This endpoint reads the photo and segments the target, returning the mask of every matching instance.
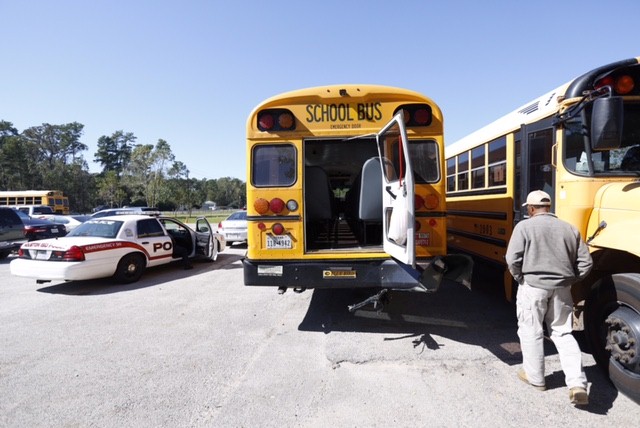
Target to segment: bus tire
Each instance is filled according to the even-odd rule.
[[[607,276],[596,282],[586,303],[585,320],[586,331],[592,354],[598,364],[608,375],[610,379],[619,391],[640,404],[640,274],[617,274],[611,276]]]
[[[138,281],[142,275],[145,269],[145,258],[143,255],[136,253],[126,254],[119,262],[114,277],[117,282],[124,284],[132,283]]]

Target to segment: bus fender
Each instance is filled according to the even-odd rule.
[[[607,225],[594,237],[589,242],[589,246],[606,249],[608,248],[627,252],[640,258],[640,248],[635,240],[629,239],[629,232],[640,229],[640,219],[629,219],[631,220],[617,222],[607,221]]]

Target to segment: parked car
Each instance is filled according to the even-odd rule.
[[[111,208],[98,211],[91,215],[91,218],[97,218],[115,215],[132,215],[136,214],[141,215],[145,215],[160,216],[161,212],[157,208],[151,207],[124,207],[122,208]]]
[[[43,214],[34,216],[34,218],[47,220],[56,223],[65,225],[67,233],[90,218],[90,215],[73,215],[51,214]]]
[[[18,215],[13,208],[0,207],[0,259],[4,259],[13,251],[18,249],[26,240],[24,233],[24,225]]]
[[[55,280],[65,281],[94,279],[113,276],[118,282],[129,283],[137,281],[142,275],[146,268],[166,264],[182,258],[173,251],[177,242],[189,250],[188,258],[203,257],[210,260],[216,260],[218,253],[225,249],[224,237],[214,232],[205,218],[197,218],[195,230],[175,219],[166,217],[153,217],[142,215],[119,215],[110,217],[91,218],[71,231],[66,237],[25,243],[19,250],[19,257],[11,262],[10,267],[11,274],[23,277],[34,278],[39,283]]]
[[[42,219],[32,218],[23,212],[18,210],[13,210],[20,218],[24,227],[24,236],[27,241],[31,241],[65,236],[67,233],[66,227],[62,224],[57,223]]]
[[[247,212],[243,210],[244,211],[237,211],[228,216],[225,220],[221,221],[218,226],[218,232],[223,235],[227,243],[240,242],[247,242]]]
[[[47,205],[22,205],[13,207],[26,214],[31,217],[38,215],[45,214],[54,214],[53,208]]]

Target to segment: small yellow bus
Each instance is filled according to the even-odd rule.
[[[248,249],[244,264],[244,285],[278,287],[281,293],[292,287],[296,292],[314,288],[377,288],[379,292],[366,302],[380,305],[387,290],[435,291],[446,274],[462,279],[468,271],[459,257],[446,255],[446,230],[443,164],[443,123],[440,108],[430,99],[414,91],[384,86],[351,84],[309,88],[286,93],[265,100],[252,111],[247,121],[247,201]]]
[[[56,214],[70,214],[68,197],[61,191],[55,190],[26,190],[24,191],[0,191],[0,206],[18,206],[41,205],[50,206]]]
[[[449,251],[464,251],[477,259],[497,265],[504,273],[504,288],[507,299],[515,297],[515,286],[506,268],[504,257],[515,223],[524,220],[526,211],[521,205],[530,191],[540,189],[552,195],[552,211],[578,228],[589,245],[594,259],[594,269],[586,279],[572,288],[575,303],[576,329],[584,329],[593,355],[621,392],[640,402],[640,245],[637,237],[640,223],[640,58],[633,58],[597,67],[530,102],[483,128],[446,147],[447,225]]]

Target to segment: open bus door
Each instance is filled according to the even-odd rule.
[[[383,245],[384,251],[400,262],[415,269],[416,265],[414,228],[415,222],[414,197],[415,193],[413,172],[408,151],[406,132],[404,125],[402,112],[399,112],[377,135],[378,154],[381,160],[382,173],[383,213]]]
[[[456,254],[437,256],[419,263],[416,259],[415,224],[415,198],[414,177],[410,158],[408,140],[404,123],[404,118],[401,110],[376,136],[382,174],[383,212],[383,249],[405,273],[400,280],[403,284],[410,283],[413,291],[436,292],[444,278],[460,282],[470,287],[473,262],[469,256]],[[352,312],[366,305],[371,304],[380,311],[387,299],[386,293],[394,288],[393,278],[386,286],[376,294],[359,303],[349,306],[348,310]],[[404,290],[409,289],[403,285]]]

